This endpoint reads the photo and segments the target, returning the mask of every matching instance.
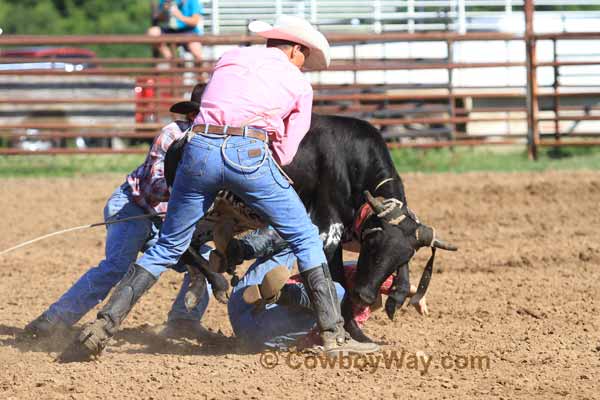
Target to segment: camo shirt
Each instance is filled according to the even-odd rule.
[[[164,159],[167,151],[172,143],[183,136],[183,132],[174,121],[162,128],[161,133],[155,138],[144,162],[127,176],[127,181],[132,190],[133,201],[140,207],[149,212],[166,212],[170,193],[164,175]]]

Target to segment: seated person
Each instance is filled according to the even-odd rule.
[[[229,319],[235,334],[249,349],[259,351],[267,347],[271,347],[285,350],[292,346],[303,348],[321,345],[320,338],[316,329],[316,321],[311,306],[311,301],[299,275],[290,276],[286,265],[296,260],[288,249],[266,261],[254,263],[233,290],[228,303]],[[361,328],[371,315],[372,307],[363,306],[353,309],[354,320]],[[349,282],[353,280],[356,269],[356,260],[344,264],[344,272]],[[389,277],[381,287],[381,294],[388,294],[394,277]],[[338,299],[344,299],[345,290],[339,283],[334,282]]]
[[[181,34],[200,35],[204,34],[202,26],[204,10],[200,0],[160,0],[158,6],[153,12],[153,26],[148,29],[148,35],[155,36],[159,36],[162,34]],[[196,60],[202,60],[202,44],[198,42],[191,42],[186,45],[187,49],[191,52]],[[171,59],[173,55],[167,44],[163,43],[158,46],[159,51],[164,58]]]

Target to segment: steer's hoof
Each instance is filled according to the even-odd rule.
[[[425,297],[424,297],[420,299],[418,303],[414,304],[413,305],[413,306],[417,311],[420,315],[427,316],[429,315],[426,299]]]
[[[191,311],[200,304],[202,298],[206,290],[206,287],[199,288],[198,286],[192,286],[185,295],[184,299],[184,303],[187,311]],[[229,295],[228,290],[217,290],[213,287],[213,295],[220,303],[224,304],[228,304]]]
[[[227,304],[228,302],[229,296],[228,291],[224,290],[226,291],[218,290],[220,291],[215,291],[213,292],[214,296],[219,302],[223,304]]]
[[[374,341],[366,335],[358,325],[355,320],[351,320],[346,323],[344,327],[346,331],[350,334],[351,338],[361,343],[374,343]]]
[[[417,303],[411,303],[420,315],[428,316],[429,315],[426,298],[424,295]],[[412,296],[416,295],[417,291],[417,287],[415,285],[411,285],[409,294]]]
[[[186,320],[178,319],[169,321],[159,333],[160,336],[169,339],[189,339],[203,342],[216,343],[230,340],[220,332],[218,333],[213,332],[205,328],[196,320]]]

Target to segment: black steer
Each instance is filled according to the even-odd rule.
[[[342,257],[342,242],[353,237],[361,243],[353,299],[369,305],[375,301],[381,285],[390,275],[397,271],[396,281],[386,309],[391,319],[396,307],[402,305],[409,292],[408,264],[417,249],[424,246],[437,247],[452,250],[457,249],[435,238],[433,229],[420,223],[417,217],[408,208],[403,183],[395,168],[387,147],[378,130],[368,122],[354,118],[339,116],[326,116],[313,114],[310,130],[304,138],[292,163],[284,168],[294,182],[294,186],[324,239],[324,247],[333,278],[345,286]],[[427,287],[431,265],[422,280],[415,301],[421,298]]]

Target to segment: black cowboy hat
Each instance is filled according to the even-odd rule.
[[[184,115],[189,113],[198,112],[200,106],[201,100],[202,95],[206,85],[205,83],[199,83],[194,86],[191,96],[190,101],[184,101],[176,103],[171,106],[169,110],[170,112]]]

